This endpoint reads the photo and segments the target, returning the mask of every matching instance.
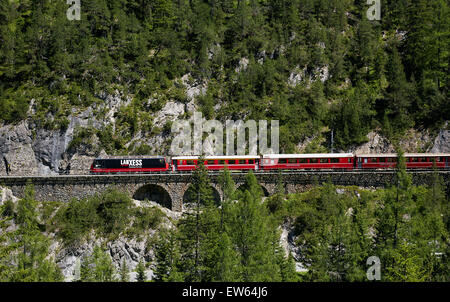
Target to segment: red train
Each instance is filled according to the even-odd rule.
[[[207,170],[221,170],[226,167],[231,170],[239,170],[243,171],[250,170],[320,170],[329,169],[334,170],[373,169],[391,169],[396,167],[397,154],[370,154],[356,155],[352,153],[343,153],[341,154],[275,154],[256,156],[208,156],[204,158],[204,163]],[[162,156],[151,157],[139,156],[134,156],[130,157],[120,157],[96,158],[90,168],[91,174],[141,173],[189,171],[195,170],[199,157],[197,156],[177,156],[170,159]],[[407,169],[431,169],[435,164],[437,169],[450,169],[450,153],[434,154],[418,153],[404,154]]]

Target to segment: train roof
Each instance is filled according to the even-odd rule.
[[[263,158],[268,158],[272,159],[279,158],[346,158],[353,157],[355,156],[351,153],[334,153],[330,154],[271,154],[263,155]]]
[[[406,153],[405,152],[404,157],[443,157],[450,156],[450,153]],[[397,154],[395,153],[389,153],[385,154],[357,154],[356,157],[397,157]]]
[[[231,155],[229,156],[205,156],[204,159],[206,160],[211,159],[215,159],[219,160],[224,159],[257,159],[261,157],[257,155]],[[201,157],[199,156],[178,156],[176,157],[172,157],[172,160],[193,160],[198,159]]]

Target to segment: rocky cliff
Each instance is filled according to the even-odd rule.
[[[189,73],[177,81],[183,95],[176,98],[156,94],[147,100],[144,106],[148,113],[140,122],[127,138],[123,139],[130,125],[124,122],[120,115],[132,108],[134,97],[117,90],[110,93],[102,92],[97,95],[98,101],[87,107],[71,109],[64,127],[46,127],[37,122],[36,111],[36,103],[32,100],[29,107],[27,119],[16,124],[0,125],[0,175],[25,175],[88,174],[93,158],[109,153],[116,156],[114,137],[122,138],[126,152],[141,152],[138,154],[161,154],[170,155],[170,147],[173,137],[170,132],[170,124],[177,119],[191,119],[194,112],[198,110],[198,98],[206,94],[208,82],[193,80]],[[440,131],[434,134],[427,130],[409,129],[399,143],[406,152],[450,152],[450,132],[447,121]],[[376,131],[371,131],[367,136],[367,143],[338,152],[373,153],[381,153],[394,152],[394,145]],[[314,135],[297,144],[298,152],[304,152],[306,147],[318,140],[326,144],[324,137]],[[247,65],[245,60],[240,60],[239,69],[245,69]],[[206,154],[212,153],[212,146],[204,145]],[[51,122],[56,118],[49,112],[45,118]],[[297,76],[293,75],[291,81],[294,86]],[[214,109],[220,108],[221,104],[215,104]],[[114,145],[107,151],[108,145]]]

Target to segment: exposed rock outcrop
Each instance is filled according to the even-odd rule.
[[[430,152],[434,153],[439,152],[440,148],[445,149],[442,147],[436,147],[436,141],[433,149],[432,138],[428,132],[429,131],[418,131],[414,129],[410,129],[400,141],[399,144],[403,151],[411,153],[420,152],[418,153],[426,152]],[[347,151],[356,153],[357,154],[390,153],[395,153],[395,148],[393,144],[383,136],[376,132],[372,131],[367,135],[368,141],[367,143],[351,148]],[[435,140],[438,141],[438,138]]]
[[[56,262],[63,274],[66,281],[73,281],[78,279],[80,274],[80,265],[85,257],[92,255],[95,246],[106,246],[106,253],[110,256],[118,277],[122,263],[125,262],[129,271],[130,281],[136,281],[137,274],[134,271],[140,260],[144,260],[146,264],[152,262],[154,258],[154,254],[153,250],[147,248],[148,243],[147,241],[156,231],[153,230],[146,234],[146,239],[140,240],[133,238],[120,237],[113,241],[107,241],[103,238],[95,238],[93,233],[88,240],[76,246],[63,247],[57,242],[51,246],[52,250],[51,256],[55,257]],[[151,268],[146,269],[147,280],[151,280],[154,274]]]
[[[15,196],[14,196],[12,192],[9,188],[5,188],[0,186],[0,206],[3,205],[4,202],[9,201],[17,202],[19,199]]]
[[[450,130],[441,130],[438,135],[434,141],[434,145],[432,149],[431,150],[432,153],[450,153]]]
[[[17,125],[7,125],[0,128],[0,159],[2,159],[1,165],[3,165],[3,171],[8,173],[10,175],[33,175],[38,174],[39,166],[33,148],[34,139],[32,131],[28,128],[28,121],[25,120]],[[4,167],[8,164],[8,168]]]

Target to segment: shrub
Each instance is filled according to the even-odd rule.
[[[164,213],[159,209],[155,207],[150,207],[152,208],[140,208],[136,209],[134,214],[136,218],[135,222],[133,223],[133,227],[140,231],[144,231],[148,229],[155,229],[159,224],[164,216]]]
[[[105,234],[112,234],[117,235],[124,230],[129,220],[131,212],[131,207],[132,203],[130,198],[126,194],[121,192],[114,188],[108,190],[100,196],[100,200],[97,207],[96,212],[98,216],[100,224],[99,226]]]

